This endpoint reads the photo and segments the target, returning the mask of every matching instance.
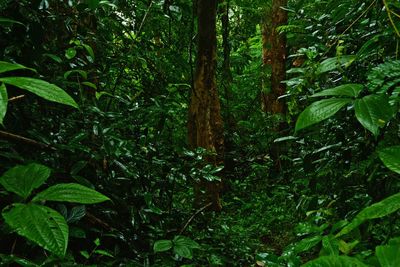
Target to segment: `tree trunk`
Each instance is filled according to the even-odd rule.
[[[286,54],[286,36],[283,34],[278,34],[277,27],[287,24],[288,16],[287,11],[281,8],[287,6],[287,0],[273,0],[272,3],[270,30],[267,23],[262,23],[267,26],[263,28],[263,50],[263,64],[271,64],[271,90],[267,93],[262,93],[262,105],[264,111],[275,114],[284,114],[286,111],[286,107],[284,101],[277,99],[285,93],[286,87],[282,82],[286,77],[286,70],[285,66]],[[267,49],[270,47],[269,52]],[[267,22],[268,18],[266,18]],[[264,45],[265,41],[266,45]]]
[[[220,111],[220,104],[217,91],[216,82],[216,24],[217,0],[198,0],[197,6],[198,18],[198,47],[196,69],[194,80],[194,86],[192,91],[189,111],[188,128],[189,144],[192,149],[199,147],[205,148],[208,151],[215,155],[207,157],[207,163],[217,166],[223,164],[224,149],[223,130],[223,124]],[[203,179],[195,185],[195,206],[199,207],[206,205],[211,202],[213,210],[221,210],[220,198],[221,182],[210,182]]]

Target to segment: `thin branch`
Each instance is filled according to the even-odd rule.
[[[384,5],[387,13],[388,15],[388,17],[393,28],[394,29],[397,36],[400,37],[400,33],[396,26],[392,17],[392,14],[388,4],[386,0],[383,0]]]
[[[46,149],[55,150],[55,148],[49,145],[39,142],[35,140],[18,135],[3,131],[0,131],[0,137],[4,137],[3,138],[17,141],[23,143],[39,147],[43,149]]]
[[[143,27],[148,15],[153,4],[153,0],[152,2],[151,0],[147,10],[146,11],[146,12],[139,27],[138,31],[136,35],[139,36],[140,32],[141,34],[142,27]]]
[[[9,101],[7,102],[11,102],[16,101],[25,97],[25,95],[20,95],[18,96],[13,97],[7,100]]]
[[[211,202],[207,204],[196,211],[188,220],[180,231],[179,234],[180,236],[183,233],[192,221],[197,215],[209,207],[214,203]]]

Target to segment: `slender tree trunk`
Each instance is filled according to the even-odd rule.
[[[198,20],[198,47],[196,69],[194,80],[194,87],[192,91],[190,106],[189,110],[188,127],[189,144],[191,148],[201,147],[215,154],[207,158],[208,164],[219,165],[223,164],[224,149],[223,130],[223,124],[220,111],[220,104],[217,91],[216,82],[216,24],[217,0],[198,0],[197,4]],[[220,198],[221,182],[210,182],[203,179],[195,185],[195,205],[199,207],[212,203],[213,210],[221,210]]]
[[[280,96],[284,95],[286,88],[282,81],[284,81],[286,77],[286,70],[285,66],[286,54],[286,36],[283,34],[278,34],[276,29],[280,26],[287,24],[288,16],[287,11],[281,8],[287,5],[287,0],[273,0],[272,3],[270,30],[267,22],[265,30],[263,26],[263,41],[267,44],[262,48],[267,49],[263,53],[263,64],[271,64],[271,89],[269,93],[262,93],[262,102],[263,110],[275,114],[284,114],[286,111],[286,107],[283,100],[277,100]],[[268,50],[269,46],[271,50]]]

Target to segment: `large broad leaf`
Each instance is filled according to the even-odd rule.
[[[368,266],[357,259],[346,256],[323,256],[311,261],[305,264],[301,266],[305,267],[366,267]]]
[[[1,84],[0,87],[0,124],[3,124],[3,120],[5,116],[7,110],[8,98],[6,87],[4,84]]]
[[[344,235],[350,232],[357,227],[362,223],[367,220],[384,217],[385,216],[397,211],[400,207],[400,193],[391,196],[364,209],[359,213],[358,213],[356,217],[336,235],[336,237]]]
[[[344,56],[329,58],[320,63],[320,65],[317,70],[317,72],[321,74],[324,73],[329,72],[338,68],[339,67],[348,67],[356,58],[356,56],[354,55],[344,55]]]
[[[33,163],[28,165],[18,165],[9,170],[3,174],[0,178],[0,184],[4,186],[7,191],[13,192],[25,199],[30,195],[32,191],[42,185],[47,179],[50,175],[51,171],[48,167],[38,164]]]
[[[52,209],[44,206],[32,204],[14,204],[14,205],[7,207],[2,214],[7,224],[20,235],[36,243],[47,250],[59,256],[64,256],[65,254],[68,242],[68,226],[63,216]]]
[[[344,106],[352,101],[351,99],[341,98],[333,98],[331,99],[321,100],[313,103],[302,112],[299,117],[296,123],[295,130],[297,131],[307,127],[311,125],[315,124],[332,116],[340,110]]]
[[[173,244],[171,240],[157,240],[154,244],[153,248],[154,252],[161,252],[166,251],[172,248]]]
[[[359,122],[367,129],[377,136],[379,132],[379,128],[385,126],[388,121],[393,117],[394,113],[394,109],[389,103],[389,98],[384,95],[369,95],[361,99],[357,99],[355,102],[355,114]]]
[[[321,242],[322,238],[322,236],[313,236],[304,239],[298,242],[294,247],[294,251],[297,253],[301,253],[307,251],[311,249]]]
[[[378,151],[379,155],[379,157],[387,168],[399,174],[400,174],[400,146],[393,146],[391,147],[385,148]]]
[[[345,85],[338,86],[334,88],[324,90],[321,92],[315,94],[311,96],[313,97],[330,96],[342,96],[357,97],[362,90],[363,89],[363,85],[359,84],[343,84]]]
[[[20,88],[31,92],[47,100],[67,105],[77,108],[78,106],[76,102],[62,89],[55,85],[42,80],[32,78],[24,77],[6,77],[4,78],[0,78],[0,82],[3,82]]]
[[[396,267],[400,266],[400,246],[398,243],[397,245],[393,245],[377,246],[376,249],[376,255],[378,259],[381,266],[382,267]]]
[[[39,193],[34,197],[32,201],[43,201],[41,200],[50,201],[57,201],[78,203],[85,204],[92,204],[102,202],[110,199],[109,198],[98,192],[82,185],[73,183],[67,184],[58,184],[50,187],[43,191]]]
[[[19,64],[11,63],[3,61],[0,61],[0,73],[22,69],[28,69],[36,72],[36,70],[29,68],[28,68],[24,66]]]

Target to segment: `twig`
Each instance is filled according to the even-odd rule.
[[[153,4],[153,1],[151,1],[145,14],[142,20],[137,33],[136,35],[139,36],[140,32],[141,34],[142,27],[143,27],[148,15]]]
[[[388,4],[386,0],[383,0],[383,2],[391,24],[397,36],[400,37],[400,33],[396,26],[392,17],[391,11]]]
[[[188,220],[180,231],[179,234],[180,236],[183,233],[192,221],[197,215],[209,207],[214,203],[211,202],[207,204],[196,211]]]
[[[23,98],[26,96],[24,95],[20,95],[18,96],[13,97],[9,99],[8,98],[8,102],[12,102]]]
[[[2,137],[8,139],[14,140],[27,144],[33,145],[44,149],[48,149],[55,150],[55,148],[47,144],[42,143],[35,140],[18,135],[3,131],[0,131],[0,137]]]

